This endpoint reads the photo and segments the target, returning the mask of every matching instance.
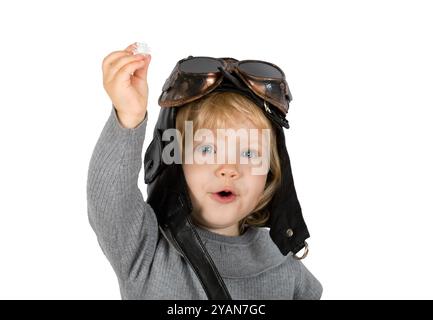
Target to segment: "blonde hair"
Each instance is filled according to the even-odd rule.
[[[256,206],[248,216],[239,221],[239,230],[241,235],[247,226],[264,226],[270,217],[270,212],[265,208],[272,198],[281,181],[281,170],[277,147],[275,130],[270,121],[254,102],[240,94],[229,92],[214,92],[201,99],[188,103],[177,110],[176,123],[176,128],[180,133],[180,138],[182,142],[179,146],[181,154],[184,145],[185,125],[185,121],[193,121],[193,129],[194,133],[200,128],[225,128],[227,123],[236,123],[239,115],[240,114],[247,117],[257,128],[264,129],[271,129],[270,168],[264,190]],[[182,158],[184,162],[184,154]]]

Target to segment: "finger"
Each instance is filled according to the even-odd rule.
[[[129,46],[125,48],[125,52],[126,51],[132,54],[134,53],[134,49],[138,48],[137,47],[137,42],[133,42],[135,43],[129,45]]]
[[[145,56],[141,55],[127,55],[118,59],[114,62],[112,64],[109,68],[106,76],[106,80],[107,82],[111,81],[117,72],[123,67],[127,64],[136,61],[143,60]]]
[[[116,60],[123,56],[130,55],[134,54],[134,49],[138,47],[136,42],[128,46],[122,51],[114,51],[104,58],[102,65],[103,73],[107,73],[108,70],[110,65],[111,64]]]
[[[134,61],[129,63],[125,65],[121,68],[118,71],[114,76],[115,80],[121,82],[130,81],[130,78],[133,73],[138,69],[142,67],[146,64],[146,60],[141,60],[137,61]]]
[[[145,63],[142,67],[138,68],[134,73],[134,78],[137,78],[138,83],[139,82],[143,81],[147,81],[147,78],[148,68],[150,64],[151,59],[151,55],[149,54],[146,55]]]
[[[108,72],[112,63],[122,57],[129,55],[132,55],[127,51],[115,51],[111,53],[104,58],[102,64],[102,69],[104,74],[108,74]]]

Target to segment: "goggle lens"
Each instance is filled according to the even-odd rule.
[[[273,66],[266,63],[260,62],[256,62],[253,61],[249,62],[241,62],[238,66],[239,70],[242,72],[255,77],[262,77],[267,78],[282,79],[284,76],[281,71],[276,68]]]
[[[223,66],[221,62],[215,59],[204,57],[195,57],[197,58],[189,59],[184,61],[180,64],[179,68],[181,72],[189,73],[202,74],[213,73],[220,72],[218,68]]]

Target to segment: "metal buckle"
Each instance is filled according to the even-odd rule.
[[[264,99],[264,105],[265,109],[268,113],[272,113],[269,107],[268,106],[266,101]]]
[[[308,244],[305,240],[304,242],[305,246],[304,248],[304,252],[302,256],[300,257],[299,257],[295,254],[292,256],[297,260],[301,260],[305,258],[308,254],[309,250],[308,248]]]

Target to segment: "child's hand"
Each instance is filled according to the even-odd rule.
[[[104,58],[102,65],[103,73],[103,82],[104,88],[109,96],[117,112],[118,117],[122,125],[127,128],[134,128],[145,118],[148,100],[148,92],[147,73],[151,58],[150,55],[133,54],[134,43],[122,51],[114,51]]]

